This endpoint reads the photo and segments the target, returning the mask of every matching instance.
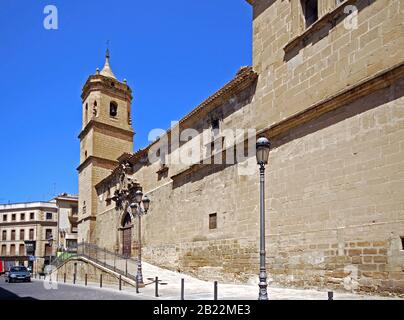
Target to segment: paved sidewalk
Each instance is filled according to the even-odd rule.
[[[135,288],[129,287],[122,287],[122,291],[118,291],[118,286],[104,283],[102,289],[119,293],[119,292],[132,295],[134,299],[148,299],[179,300],[181,289],[181,279],[185,279],[185,300],[213,300],[213,282],[202,281],[191,276],[163,269],[143,262],[143,276],[146,287],[138,289],[141,293],[137,294]],[[327,290],[301,289],[293,289],[270,286],[268,290],[270,300],[328,300]],[[240,285],[236,284],[224,284],[218,283],[218,300],[256,300],[258,296],[258,284],[252,284]],[[370,295],[362,295],[345,292],[334,292],[334,300],[382,300],[393,299],[404,300],[396,297],[389,297]],[[159,297],[155,298],[155,284],[147,278],[155,278],[156,276],[167,285],[159,285]],[[67,285],[82,287],[85,285],[82,281],[78,281],[75,285],[69,284]],[[99,287],[99,283],[87,283],[91,287]]]
[[[101,289],[94,286],[87,286],[89,287],[71,285],[59,283],[55,286],[55,282],[51,287],[48,282],[41,280],[34,280],[30,283],[6,283],[3,277],[0,277],[0,301],[3,300],[135,300],[150,300],[150,298],[144,296],[138,295],[135,298],[133,294],[127,292],[110,289]]]

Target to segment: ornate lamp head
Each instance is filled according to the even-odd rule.
[[[141,190],[137,190],[135,193],[135,200],[139,205],[142,200],[143,196],[143,194]]]
[[[256,153],[257,163],[260,165],[264,165],[268,163],[269,154],[270,148],[271,145],[269,140],[267,139],[268,138],[262,137],[258,139],[256,145]]]
[[[143,202],[143,206],[146,213],[147,213],[147,212],[149,209],[150,204],[150,200],[147,195],[145,195],[142,201]]]

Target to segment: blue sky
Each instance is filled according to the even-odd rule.
[[[77,193],[78,178],[76,169],[79,163],[79,141],[77,137],[81,127],[81,89],[89,75],[94,73],[97,67],[102,68],[104,61],[106,41],[110,39],[111,65],[116,76],[121,80],[126,78],[134,93],[132,116],[135,132],[135,150],[146,146],[149,131],[155,128],[168,129],[172,120],[178,120],[233,77],[242,65],[251,65],[251,8],[245,0],[163,1],[111,0],[48,0],[0,0],[0,57],[1,65],[0,90],[1,94],[0,167],[0,203],[45,200],[60,192]],[[44,7],[51,4],[58,8],[59,30],[47,30],[43,27]]]

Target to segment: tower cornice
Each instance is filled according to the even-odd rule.
[[[115,79],[101,75],[100,73],[96,75],[91,75],[86,82],[82,90],[82,96],[81,94],[82,101],[85,101],[89,94],[94,91],[100,91],[109,95],[131,102],[133,97],[132,96],[132,91],[130,87],[125,83],[123,83]]]
[[[80,133],[77,137],[81,140],[92,128],[96,128],[99,129],[103,131],[112,131],[120,134],[127,137],[128,138],[132,139],[134,135],[134,131],[121,128],[105,123],[97,121],[92,119],[88,123]]]
[[[119,163],[120,162],[116,161],[99,157],[95,156],[90,156],[76,168],[79,173],[83,170],[82,169],[86,167],[90,164],[107,169],[112,171]]]

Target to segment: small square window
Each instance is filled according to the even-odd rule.
[[[30,212],[30,220],[34,220],[35,214],[34,216],[34,212]]]
[[[7,215],[3,215],[3,222],[7,222]]]
[[[216,229],[217,227],[217,214],[215,213],[209,215],[209,229]]]
[[[46,239],[50,239],[52,236],[52,229],[46,229],[45,238]]]
[[[302,6],[306,24],[306,28],[310,27],[313,24],[318,20],[318,0],[302,0]]]
[[[46,220],[52,220],[53,216],[51,212],[47,212],[46,215]]]
[[[216,119],[212,120],[212,129],[214,130],[218,130],[220,126],[220,122],[219,119]]]
[[[20,219],[21,221],[25,221],[25,213],[21,213],[20,215]]]
[[[12,221],[16,221],[16,214],[12,214]]]

